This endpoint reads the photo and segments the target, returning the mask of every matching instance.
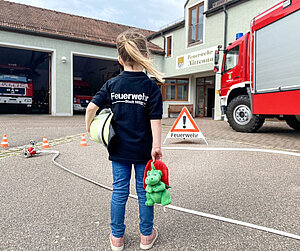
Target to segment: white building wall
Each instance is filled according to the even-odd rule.
[[[208,16],[204,16],[204,42],[196,45],[188,45],[189,12],[189,8],[190,8],[198,4],[204,3],[204,11],[206,11],[208,6],[208,0],[189,0],[185,8],[185,27],[171,31],[162,35],[166,37],[171,33],[173,36],[174,44],[172,57],[164,59],[162,70],[165,74],[165,78],[178,77],[186,77],[190,79],[189,94],[188,102],[180,102],[176,101],[168,102],[164,101],[164,114],[166,117],[168,107],[170,103],[176,104],[185,103],[193,103],[195,109],[196,95],[196,78],[215,75],[215,87],[216,91],[220,89],[220,74],[215,74],[213,71],[213,62],[198,66],[193,66],[182,69],[176,69],[176,57],[189,53],[214,47],[220,45],[224,46],[224,35],[225,15],[223,11]],[[278,1],[279,0],[252,0],[250,1],[246,1],[228,8],[227,44],[235,40],[236,33],[245,33],[249,31],[251,19]],[[221,119],[220,100],[218,94],[215,92],[215,119]],[[163,48],[164,42],[163,44],[164,38],[161,36],[150,41]],[[222,60],[222,54],[220,54],[220,64]]]

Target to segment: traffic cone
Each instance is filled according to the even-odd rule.
[[[5,134],[2,140],[0,147],[8,147],[7,135]]]
[[[43,138],[43,143],[42,148],[50,148],[48,141],[45,135]]]
[[[87,146],[86,137],[85,139],[85,134],[82,134],[80,145],[81,146]]]

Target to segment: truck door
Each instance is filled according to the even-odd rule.
[[[225,93],[227,93],[230,87],[243,81],[243,72],[242,61],[240,53],[241,49],[241,45],[237,45],[226,51],[224,55],[221,84],[222,84],[221,88],[224,90],[226,89]]]
[[[221,92],[222,96],[226,96],[231,87],[235,85],[246,81],[246,47],[248,38],[248,34],[247,34],[235,41],[230,45],[227,48],[224,54],[222,69],[221,86]]]

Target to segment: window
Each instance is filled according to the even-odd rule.
[[[165,80],[164,89],[164,94],[163,96],[165,101],[187,101],[188,99],[188,86],[189,82],[188,79],[167,79]]]
[[[168,36],[167,39],[167,49],[166,56],[168,57],[172,56],[172,36]]]
[[[204,18],[203,14],[204,10],[204,4],[202,3],[200,4],[195,6],[189,9],[189,36],[188,43],[191,44],[199,42],[203,42],[203,24]]]
[[[226,72],[233,68],[238,64],[239,52],[239,46],[237,46],[233,48],[226,53],[225,59],[224,72]]]

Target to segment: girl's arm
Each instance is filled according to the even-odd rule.
[[[161,125],[161,120],[151,120],[151,125],[153,140],[151,155],[154,163],[155,160],[162,160],[161,142],[161,130],[162,132]]]
[[[102,87],[95,95],[89,104],[86,110],[85,118],[86,128],[87,132],[90,133],[90,125],[94,118],[98,109],[100,108],[101,110],[108,104],[109,104],[110,97],[108,85],[109,85],[109,81],[107,81]]]
[[[95,116],[97,111],[99,108],[98,106],[91,102],[90,102],[88,106],[87,107],[85,117],[86,129],[89,134],[90,132],[90,125],[93,120]]]

